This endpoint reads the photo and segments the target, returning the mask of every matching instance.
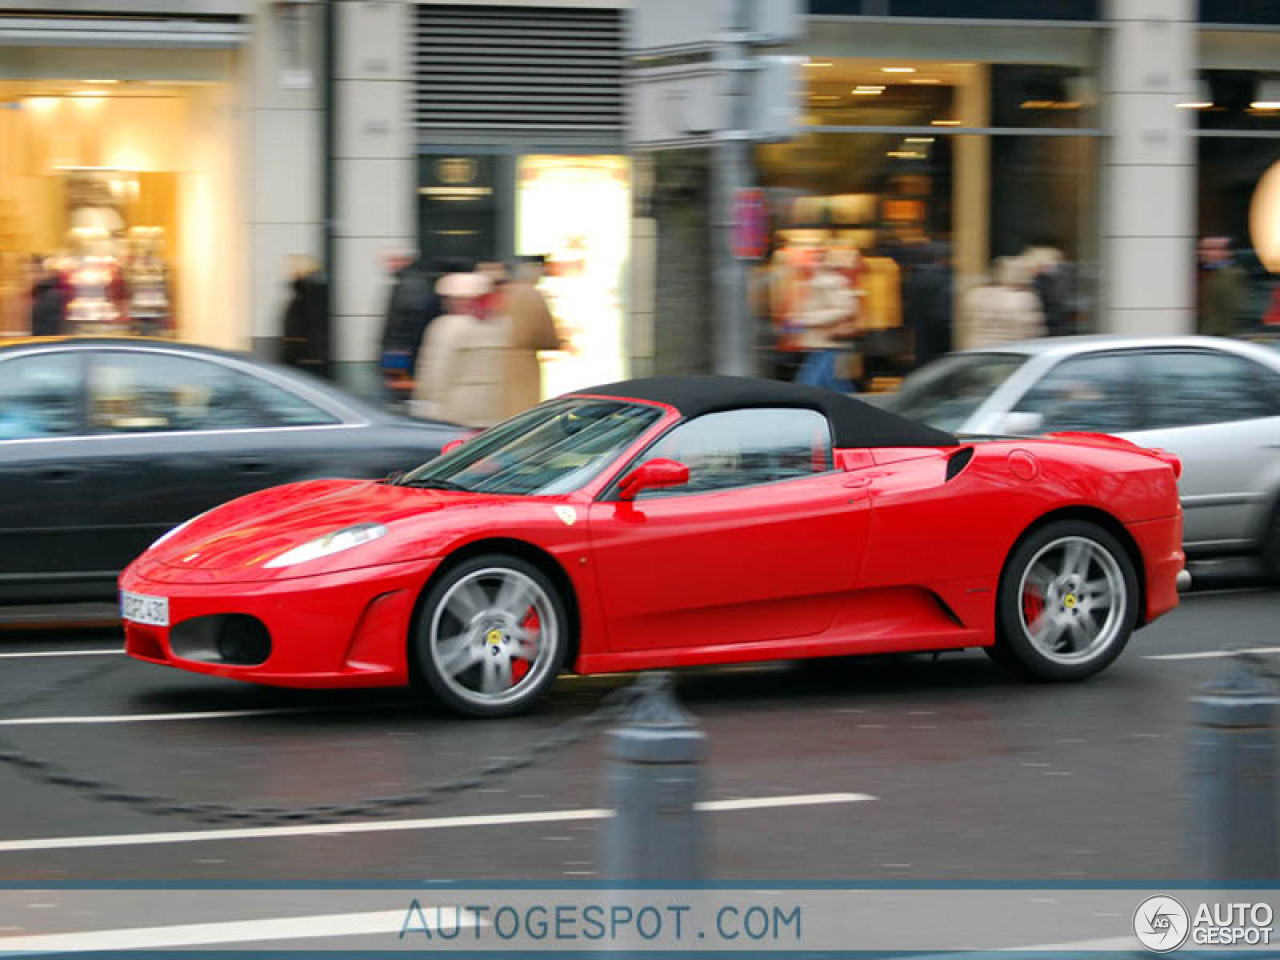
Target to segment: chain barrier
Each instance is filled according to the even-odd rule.
[[[0,762],[39,782],[76,791],[97,802],[127,806],[150,815],[184,817],[201,823],[258,827],[374,818],[410,808],[431,805],[465,792],[490,785],[582,741],[601,728],[621,718],[654,689],[654,681],[644,676],[636,683],[609,693],[594,712],[566,721],[548,737],[524,749],[521,756],[495,761],[459,777],[404,794],[369,798],[349,804],[321,804],[292,808],[268,806],[240,806],[218,802],[189,802],[170,795],[126,790],[109,781],[78,775],[58,763],[34,756],[16,746],[7,738],[0,737]],[[81,672],[3,706],[11,708],[72,687],[123,664]]]

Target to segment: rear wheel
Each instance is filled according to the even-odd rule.
[[[1123,546],[1107,530],[1087,521],[1066,520],[1048,524],[1022,541],[1013,551],[1000,585],[998,601],[999,641],[989,652],[993,659],[1041,679],[1066,681],[1087,678],[1109,665],[1125,647],[1137,621],[1139,594],[1134,566]]]
[[[544,694],[556,677],[566,656],[568,621],[564,603],[552,581],[538,567],[514,556],[491,554],[469,559],[448,572],[425,594],[412,649],[422,679],[442,702],[460,712],[477,716],[507,716],[524,710]]]

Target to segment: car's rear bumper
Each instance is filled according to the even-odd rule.
[[[1182,518],[1180,514],[1170,518],[1129,524],[1126,528],[1135,541],[1142,558],[1142,572],[1145,589],[1145,608],[1139,622],[1146,624],[1177,607],[1180,581],[1190,581],[1185,569],[1185,555],[1182,548]]]
[[[182,583],[140,576],[132,566],[120,577],[120,589],[149,596],[165,597],[169,602],[169,627],[159,627],[125,621],[126,653],[137,659],[201,673],[278,686],[321,688],[405,685],[409,680],[407,650],[408,630],[420,592],[439,561],[427,559],[318,576],[257,583]],[[215,654],[193,655],[182,643],[175,653],[174,630],[199,618],[230,614],[254,618],[264,626],[270,639],[269,653],[261,663],[245,664],[222,661]]]

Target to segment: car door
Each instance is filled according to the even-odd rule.
[[[1142,429],[1126,435],[1143,446],[1162,447],[1180,456],[1183,466],[1179,487],[1184,510],[1184,541],[1188,547],[1213,552],[1245,547],[1259,534],[1254,519],[1275,478],[1280,449],[1280,422],[1275,399],[1262,379],[1268,371],[1246,357],[1209,348],[1147,350],[1136,361],[1145,401]]]
[[[9,356],[0,361],[0,593],[29,597],[32,584],[53,589],[85,566],[85,554],[90,549],[95,451],[83,439],[82,353],[72,350],[44,351]]]
[[[675,426],[626,468],[654,458],[672,458],[690,467],[687,486],[642,492],[634,501],[619,500],[613,488],[589,508],[592,555],[614,651],[744,644],[817,634],[829,627],[852,585],[870,519],[864,489],[846,485],[847,474],[833,470],[829,427],[824,416],[812,410],[777,408],[711,413]]]
[[[86,394],[86,414],[90,439],[104,454],[94,474],[95,537],[90,552],[95,568],[120,570],[165,530],[219,503],[283,481],[286,474],[282,442],[270,419],[236,370],[218,361],[173,351],[125,348],[94,350],[89,361]]]

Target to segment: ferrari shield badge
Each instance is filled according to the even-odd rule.
[[[558,505],[553,508],[556,514],[566,525],[571,526],[576,522],[576,511],[573,506]]]

